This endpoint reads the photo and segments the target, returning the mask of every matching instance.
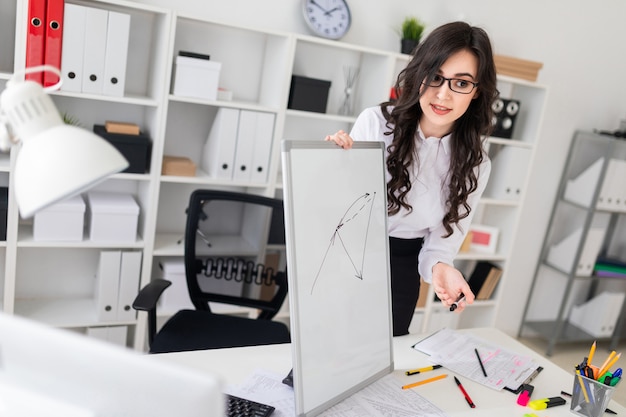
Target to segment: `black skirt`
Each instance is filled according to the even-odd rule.
[[[393,336],[399,336],[408,334],[409,330],[409,326],[413,317],[419,295],[420,281],[420,276],[418,270],[418,256],[423,243],[423,238],[409,239],[403,239],[390,237],[390,259],[393,325]]]

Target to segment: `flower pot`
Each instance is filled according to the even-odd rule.
[[[418,40],[410,39],[401,39],[401,52],[404,54],[408,54],[410,55],[418,44],[419,42]]]

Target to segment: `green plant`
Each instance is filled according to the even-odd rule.
[[[64,112],[62,115],[63,122],[66,124],[75,126],[80,127],[81,127],[80,120],[76,117]]]
[[[401,35],[402,39],[411,39],[417,41],[419,41],[426,25],[418,19],[414,17],[406,17],[401,26]]]

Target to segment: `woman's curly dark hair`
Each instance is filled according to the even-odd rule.
[[[411,60],[398,76],[394,89],[399,93],[396,100],[381,103],[381,109],[390,131],[385,133],[393,136],[393,140],[388,148],[387,168],[391,176],[387,189],[388,199],[388,213],[392,215],[398,213],[401,207],[412,211],[412,207],[405,199],[411,188],[409,169],[417,155],[417,142],[415,138],[419,121],[423,113],[419,103],[422,83],[428,84],[438,72],[446,60],[455,53],[462,50],[469,50],[478,58],[477,95],[471,102],[467,111],[455,123],[451,137],[451,160],[447,206],[448,210],[442,221],[448,237],[454,232],[451,225],[468,216],[471,209],[467,202],[467,198],[477,187],[477,176],[475,170],[483,161],[483,140],[492,131],[492,103],[498,94],[495,68],[490,40],[485,31],[464,22],[453,22],[438,27],[417,47]]]

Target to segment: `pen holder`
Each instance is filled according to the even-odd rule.
[[[578,374],[574,374],[573,393],[571,401],[571,412],[580,416],[591,417],[602,417],[615,389],[615,386],[610,386],[590,378]]]

